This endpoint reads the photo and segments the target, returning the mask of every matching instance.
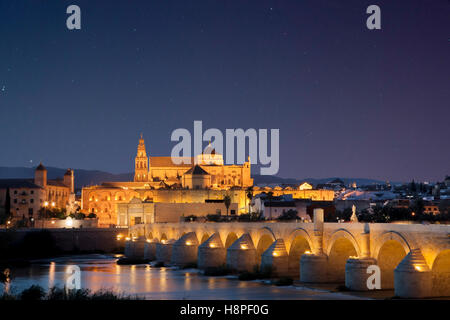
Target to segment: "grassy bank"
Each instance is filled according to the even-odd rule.
[[[4,293],[0,296],[0,300],[40,301],[40,300],[57,301],[88,301],[111,300],[140,300],[140,298],[134,295],[119,294],[110,290],[101,290],[93,292],[88,289],[79,289],[67,290],[55,287],[46,292],[41,286],[33,285],[29,288],[24,290],[18,294],[14,294]]]

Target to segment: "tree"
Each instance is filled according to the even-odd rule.
[[[272,201],[274,197],[273,198],[273,193],[271,190],[269,193],[268,191],[267,197],[269,201],[269,220],[272,220],[271,207]]]
[[[413,205],[412,208],[415,213],[419,215],[422,215],[424,210],[424,203],[423,199],[420,198],[416,200]]]
[[[229,195],[225,195],[224,199],[224,203],[226,207],[227,212],[227,216],[228,216],[229,206],[230,208],[231,202],[231,197]]]
[[[11,216],[11,208],[10,191],[8,187],[6,191],[6,192],[4,208],[4,212],[3,216],[0,217],[0,224],[5,224]]]
[[[409,188],[412,193],[415,193],[417,189],[416,190],[416,185],[414,179],[413,179],[410,184],[410,187]]]
[[[299,218],[298,215],[298,211],[296,210],[290,209],[286,211],[281,212],[283,213],[276,219],[283,221],[284,220],[295,220]]]
[[[251,201],[253,197],[253,187],[248,187],[247,189],[247,193],[246,195],[249,201],[249,214],[251,214]]]

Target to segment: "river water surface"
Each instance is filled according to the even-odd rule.
[[[33,285],[39,285],[47,290],[52,287],[64,287],[66,276],[66,271],[69,265],[78,265],[81,270],[81,288],[87,288],[96,291],[102,289],[108,289],[123,294],[137,296],[144,299],[197,299],[201,300],[208,299],[219,300],[224,299],[235,300],[258,299],[264,300],[277,299],[357,299],[357,297],[339,293],[332,293],[325,291],[292,286],[284,287],[279,287],[258,281],[240,281],[233,277],[209,277],[201,275],[198,270],[194,269],[179,270],[171,268],[153,268],[148,265],[125,266],[115,264],[119,256],[94,254],[90,255],[62,257],[52,259],[35,261],[31,266],[24,268],[15,268],[11,270],[12,278],[9,289],[10,293],[17,293]]]

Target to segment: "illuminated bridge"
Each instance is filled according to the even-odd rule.
[[[315,209],[313,223],[280,222],[272,223],[267,222],[249,223],[238,222],[222,223],[198,223],[194,222],[142,224],[130,227],[131,240],[126,243],[125,256],[155,260],[180,266],[194,264],[201,268],[226,266],[237,271],[252,271],[257,264],[261,269],[269,268],[275,277],[288,276],[306,283],[344,283],[351,290],[368,290],[367,279],[372,275],[366,271],[369,265],[378,265],[381,275],[381,289],[394,289],[397,297],[435,297],[450,296],[450,225],[393,224],[381,223],[323,223],[323,209]]]

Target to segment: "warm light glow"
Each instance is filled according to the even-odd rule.
[[[416,265],[415,268],[416,270],[421,271],[422,270],[421,267]]]
[[[44,204],[44,205],[46,208],[49,204],[49,202],[45,201]]]
[[[51,220],[51,224],[55,224],[55,223],[54,219],[52,222]]]
[[[311,251],[307,250],[309,251],[305,251],[304,254],[311,254]]]
[[[415,212],[412,212],[411,215],[414,216],[415,216]]]
[[[240,247],[243,251],[244,250],[248,249],[247,245],[245,244],[241,244]]]
[[[130,241],[130,237],[126,237],[125,239],[126,241]]]
[[[167,240],[161,240],[162,245],[163,244],[166,244]]]
[[[151,240],[149,239],[147,239],[146,242],[151,243]]]
[[[117,240],[121,240],[123,236],[122,234],[119,234],[116,236]]]
[[[191,241],[186,241],[186,245],[189,246],[192,244]]]
[[[278,253],[277,252],[273,252],[272,255],[274,256],[278,256]]]
[[[55,202],[53,202],[50,204],[54,207],[55,206]]]
[[[65,223],[66,227],[73,227],[73,219],[69,216],[68,218],[67,216]]]
[[[214,248],[217,246],[213,243],[210,243],[209,246],[210,248]]]

